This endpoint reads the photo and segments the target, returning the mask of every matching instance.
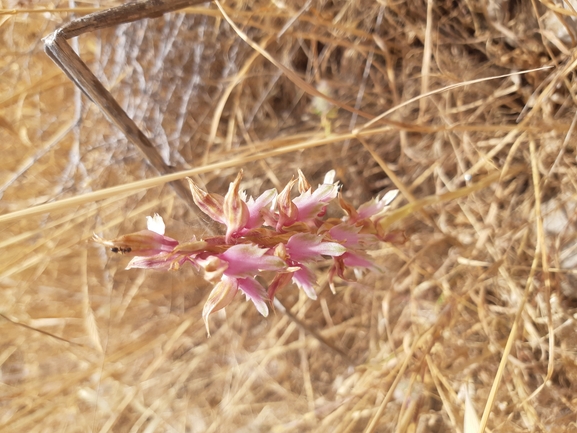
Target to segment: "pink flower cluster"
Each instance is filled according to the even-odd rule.
[[[381,198],[371,200],[356,209],[341,196],[338,182],[333,182],[334,170],[328,173],[323,184],[313,190],[300,170],[298,180],[292,179],[280,193],[273,189],[266,191],[256,199],[248,198],[240,188],[242,172],[232,182],[226,195],[210,194],[199,188],[192,180],[188,179],[194,201],[205,214],[226,227],[225,235],[181,242],[164,235],[165,227],[161,216],[148,217],[148,229],[109,240],[105,240],[95,235],[93,240],[110,247],[113,252],[134,256],[126,268],[143,268],[163,270],[177,270],[188,261],[199,270],[203,270],[205,279],[215,285],[203,308],[203,316],[208,332],[208,315],[228,306],[239,290],[252,302],[263,316],[268,316],[268,302],[272,300],[276,292],[293,281],[309,298],[316,299],[316,278],[312,268],[314,263],[326,258],[333,259],[328,276],[330,286],[334,293],[333,279],[337,276],[344,280],[347,267],[356,268],[376,269],[367,251],[376,247],[381,242],[403,242],[405,237],[396,233],[382,233],[379,223],[398,191],[390,191]],[[325,218],[328,204],[335,198],[346,215],[341,218]],[[268,272],[272,278],[266,289],[256,277]],[[298,182],[299,195],[291,199],[291,191]]]

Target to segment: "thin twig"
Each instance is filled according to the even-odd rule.
[[[55,31],[43,39],[46,53],[89,99],[91,99],[112,123],[121,130],[128,139],[141,150],[148,162],[161,174],[170,174],[178,170],[167,164],[153,144],[121,107],[115,99],[68,44],[67,40],[87,32],[131,22],[147,18],[154,18],[159,17],[166,13],[205,2],[201,0],[161,0],[153,2],[135,2],[85,16],[75,20]],[[172,185],[179,196],[189,204],[193,204],[188,188],[183,182],[176,182]]]

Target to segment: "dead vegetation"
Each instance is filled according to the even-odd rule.
[[[73,17],[115,5],[111,0],[78,2],[73,16],[68,2],[0,1],[0,136],[3,152],[0,164],[0,432],[74,431],[181,432],[265,431],[368,432],[478,432],[470,414],[476,413],[492,432],[577,431],[577,363],[575,247],[577,170],[575,142],[575,14],[568,1],[461,0],[345,1],[226,1],[222,12],[213,4],[81,36],[77,42],[81,56],[168,160],[180,169],[192,169],[210,191],[223,193],[240,168],[245,169],[244,186],[252,195],[272,186],[281,187],[299,168],[315,183],[334,167],[347,199],[357,205],[388,188],[402,189],[396,208],[413,202],[414,211],[394,225],[410,237],[403,247],[383,246],[376,256],[383,273],[366,275],[359,284],[340,283],[334,296],[325,283],[317,301],[308,300],[293,287],[278,294],[284,307],[265,319],[240,298],[212,321],[212,338],[207,339],[200,312],[210,288],[191,268],[168,274],[123,269],[127,261],[88,241],[94,232],[111,237],[145,227],[145,216],[158,211],[167,222],[167,234],[181,239],[215,230],[163,180],[135,183],[158,175],[141,156],[43,53],[41,38]],[[332,106],[310,92],[315,87],[348,109]],[[53,204],[35,213],[29,210],[40,204]],[[443,197],[427,207],[427,196]],[[317,272],[322,283],[326,278],[322,264]],[[265,53],[247,44],[244,35]]]

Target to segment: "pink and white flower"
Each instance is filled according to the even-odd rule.
[[[228,306],[240,290],[264,317],[268,315],[268,304],[278,291],[292,282],[311,299],[316,299],[317,278],[312,266],[323,260],[332,259],[332,264],[329,270],[329,284],[333,292],[335,276],[347,280],[346,273],[349,268],[378,270],[367,251],[376,248],[381,241],[404,242],[404,233],[383,233],[378,223],[383,217],[398,192],[390,191],[381,198],[370,201],[356,208],[345,200],[339,192],[339,183],[334,181],[334,171],[328,172],[323,183],[313,190],[301,171],[297,179],[292,179],[280,193],[273,189],[266,191],[254,200],[241,191],[242,171],[232,183],[225,196],[206,192],[188,178],[193,198],[199,209],[212,219],[224,225],[224,235],[201,239],[194,239],[180,243],[174,239],[164,235],[164,222],[160,216],[148,217],[148,229],[106,241],[94,234],[94,240],[110,248],[114,252],[133,256],[127,268],[144,268],[162,270],[177,270],[187,262],[204,271],[204,278],[214,285],[205,304],[202,315],[208,332],[208,319],[211,314]],[[346,215],[342,218],[325,219],[327,205],[336,201]],[[266,289],[262,284],[268,272],[275,274]],[[299,196],[291,198],[292,188],[298,183]]]

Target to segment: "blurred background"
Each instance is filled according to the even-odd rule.
[[[319,300],[310,301],[293,286],[277,293],[287,312],[277,309],[266,319],[239,296],[225,311],[211,317],[211,339],[207,339],[200,312],[211,288],[190,266],[171,273],[124,269],[129,261],[90,241],[93,233],[109,238],[146,228],[145,215],[162,214],[169,236],[183,240],[220,231],[166,183],[147,189],[136,187],[97,201],[86,194],[160,175],[45,54],[41,38],[73,19],[120,4],[113,1],[53,1],[1,0],[0,7],[0,336],[0,431],[135,432],[311,431],[326,432],[473,432],[486,410],[490,432],[577,431],[577,407],[575,235],[576,153],[574,136],[576,100],[575,73],[576,5],[568,1],[461,0],[339,1],[313,0],[225,1],[222,7],[238,27],[290,73],[263,57],[243,40],[211,2],[160,17],[90,32],[70,42],[94,73],[154,144],[167,163],[180,169],[199,168],[197,179],[210,191],[223,195],[240,169],[244,170],[243,188],[252,196],[274,186],[280,190],[300,168],[314,186],[334,168],[346,199],[357,206],[386,190],[402,187],[396,208],[485,182],[485,188],[413,212],[394,226],[409,238],[403,246],[383,244],[374,257],[383,272],[364,275],[357,283],[339,281],[333,296],[326,281],[327,262],[318,264]],[[51,211],[5,219],[15,212],[54,202]],[[303,82],[356,111],[338,107],[312,94]],[[86,196],[86,200],[59,205],[59,200]],[[484,409],[494,383],[498,392]],[[502,380],[494,380],[503,359]],[[278,156],[259,155],[277,149]]]

